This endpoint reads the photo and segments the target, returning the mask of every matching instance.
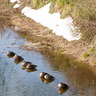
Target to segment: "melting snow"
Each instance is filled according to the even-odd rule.
[[[62,36],[68,40],[69,41],[75,40],[79,40],[81,38],[81,34],[80,33],[77,35],[73,35],[76,33],[72,31],[75,31],[76,27],[74,27],[73,22],[72,24],[73,20],[71,17],[68,17],[64,19],[60,19],[60,14],[59,13],[55,13],[51,14],[49,13],[50,5],[51,3],[48,4],[40,9],[36,10],[35,9],[31,9],[31,7],[27,7],[26,5],[26,7],[22,9],[22,13],[24,13],[24,15],[30,18],[43,25],[44,26],[45,26],[53,30],[54,34],[55,32],[57,36],[58,35]],[[10,0],[13,1],[15,0]]]
[[[18,0],[10,0],[11,3],[13,3],[17,1],[19,3],[21,2]]]
[[[20,6],[20,4],[16,4],[12,7],[15,8],[21,7]]]

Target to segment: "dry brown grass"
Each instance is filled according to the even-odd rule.
[[[61,16],[61,18],[65,18],[66,16],[71,15],[74,20],[74,23],[77,27],[78,25],[79,30],[81,30],[81,32],[83,35],[82,39],[89,42],[91,41],[96,33],[96,26],[95,28],[96,24],[96,0],[69,0],[71,1],[67,0],[54,0],[54,2],[52,3],[50,12],[52,13],[55,12],[60,12]]]
[[[42,7],[48,3],[51,2],[50,12],[51,14],[55,12],[59,12],[61,14],[61,18],[65,18],[66,16],[71,15],[74,20],[74,23],[77,27],[78,25],[79,31],[80,29],[82,34],[83,34],[82,38],[84,41],[91,42],[93,38],[96,33],[96,26],[95,28],[96,24],[96,0],[26,0],[30,2],[31,3],[29,5],[33,8],[37,9]]]
[[[47,4],[47,3],[52,2],[51,5],[50,9],[50,13],[59,12],[61,14],[61,18],[65,18],[66,16],[71,15],[74,20],[74,25],[75,23],[76,27],[77,25],[80,31],[83,35],[82,38],[84,41],[91,42],[94,37],[94,36],[96,33],[96,0],[69,0],[71,1],[67,0],[25,0],[27,1],[20,0],[20,1],[23,5],[30,6],[33,8],[37,9],[42,7]],[[15,10],[14,8],[14,10],[11,8],[13,5],[14,4],[10,4],[9,0],[0,0],[0,8],[6,13],[10,13],[8,14],[13,13],[11,12]],[[4,7],[2,7],[2,4],[9,7],[6,11],[6,8],[4,11]],[[18,15],[19,13],[19,11],[17,10],[15,11],[18,11],[18,14],[15,15]],[[21,9],[23,8],[21,5]]]

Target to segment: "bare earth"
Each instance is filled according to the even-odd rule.
[[[13,26],[18,26],[22,32],[26,33],[32,37],[34,39],[36,39],[40,42],[34,43],[32,43],[23,45],[23,47],[24,47],[30,50],[32,49],[37,50],[41,50],[41,49],[46,47],[50,50],[53,50],[53,52],[60,52],[60,53],[68,56],[74,59],[75,60],[82,62],[83,60],[84,64],[88,64],[94,67],[94,71],[95,71],[95,67],[96,59],[95,61],[96,55],[96,50],[92,51],[90,50],[92,49],[96,49],[95,43],[96,41],[96,37],[94,37],[93,41],[89,44],[81,40],[75,41],[77,40],[73,41],[70,42],[65,39],[61,36],[58,36],[51,32],[53,31],[45,27],[38,23],[37,24],[34,20],[30,20],[32,19],[26,17],[20,12],[22,8],[24,8],[26,4],[23,0],[23,2],[22,4],[22,0],[19,1],[21,1],[21,5],[20,8],[15,9],[11,8],[11,5],[13,5],[9,2],[6,3],[4,0],[0,0],[0,18],[5,19],[9,20],[8,21],[8,24],[15,25]],[[88,57],[84,57],[85,52],[86,53],[88,54]],[[7,1],[9,0],[5,0]]]

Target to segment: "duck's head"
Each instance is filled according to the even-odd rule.
[[[40,73],[39,76],[42,77],[43,73]]]
[[[26,66],[29,67],[31,64],[28,63]]]
[[[24,61],[23,60],[22,65],[26,65],[26,62]]]
[[[15,60],[18,56],[19,55],[15,54],[14,58]]]
[[[47,72],[45,76],[44,77],[44,78],[48,78],[50,76]]]
[[[58,84],[59,89],[62,85],[61,82],[60,84]]]
[[[44,75],[47,75],[45,74],[47,73],[43,72],[39,74],[40,77],[44,77]]]
[[[6,53],[9,54],[11,52],[9,51]]]

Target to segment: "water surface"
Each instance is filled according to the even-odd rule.
[[[33,50],[29,51],[20,49],[20,46],[27,42],[25,38],[25,37],[20,36],[20,34],[19,33],[15,31],[13,26],[6,26],[2,20],[1,21],[3,22],[0,22],[0,96],[62,96],[60,95],[67,96],[96,96],[96,77],[94,73],[86,66],[81,64],[82,63],[75,62],[71,59],[70,58],[66,58],[64,55],[56,54],[53,53],[48,51],[49,50],[45,51],[37,52]],[[12,51],[19,55],[23,57],[25,61],[29,61],[37,65],[37,70],[33,71],[27,70],[23,68],[22,67],[22,62],[21,62],[17,64],[14,60],[14,58],[8,58],[6,54],[7,51]],[[53,82],[49,83],[40,79],[39,75],[42,71],[47,72],[55,77],[55,79]],[[65,93],[60,92],[58,86],[57,86],[60,82],[64,82],[64,83],[68,84],[69,88]]]

